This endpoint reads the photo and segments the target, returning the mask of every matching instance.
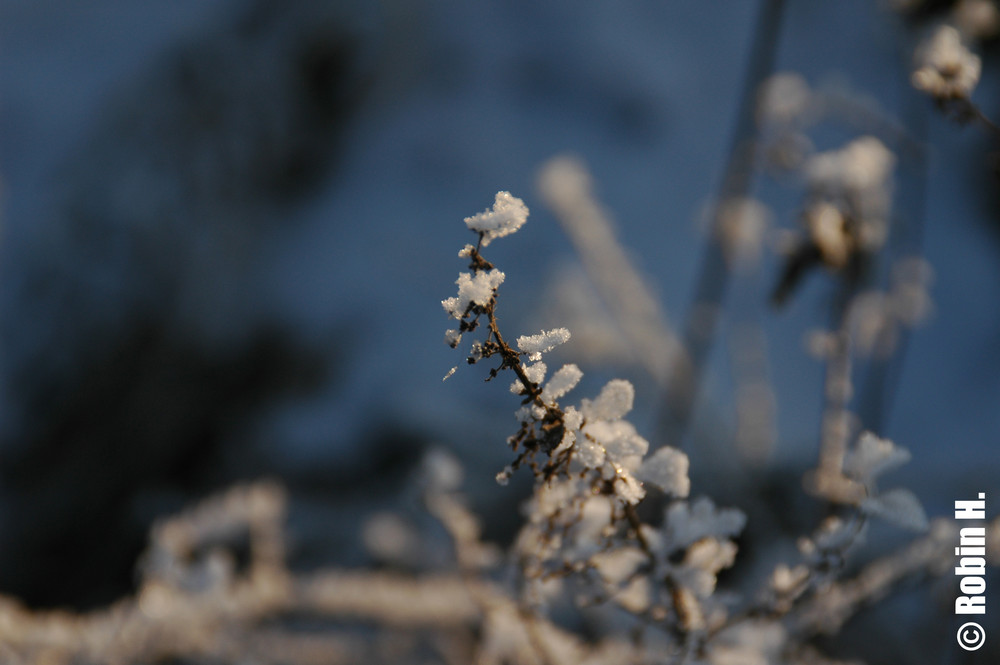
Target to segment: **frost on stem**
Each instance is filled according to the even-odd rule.
[[[850,277],[865,260],[883,247],[888,236],[896,155],[874,136],[861,136],[839,149],[814,154],[805,161],[804,169],[808,190],[802,218],[805,234],[789,245],[784,269],[772,297],[774,304],[781,304],[794,289],[808,269],[818,265],[837,273]]]
[[[517,231],[526,222],[529,211],[521,199],[512,196],[509,192],[501,191],[496,194],[493,208],[464,219],[468,228],[479,233],[481,238],[481,247],[487,247],[492,240],[509,235]]]
[[[458,295],[442,301],[443,308],[454,318],[462,320],[471,307],[486,307],[493,297],[495,289],[502,283],[505,277],[503,272],[496,270],[490,270],[472,273],[462,273],[456,281],[459,288]]]
[[[940,102],[955,100],[967,100],[978,83],[981,71],[981,60],[962,43],[961,35],[957,29],[948,25],[942,25],[916,52],[916,68],[911,79],[914,86]]]
[[[840,213],[843,239],[836,239],[829,222],[816,225],[810,224],[810,232],[829,266],[835,268],[840,253],[854,249],[873,253],[882,246],[886,237],[892,197],[892,178],[897,158],[880,140],[872,136],[861,136],[840,149],[816,154],[807,161],[805,167],[811,198],[816,202],[812,206],[831,206]]]
[[[911,456],[908,450],[866,431],[859,436],[852,447],[844,452],[839,462],[831,459],[827,465],[818,469],[807,482],[807,488],[831,502],[854,506],[859,509],[862,517],[871,516],[880,518],[900,527],[915,531],[924,531],[928,525],[928,520],[918,498],[909,490],[900,487],[880,492],[876,482],[880,475],[909,461]]]
[[[505,340],[497,323],[495,312],[497,289],[504,276],[479,253],[488,240],[514,233],[526,221],[527,209],[522,202],[506,192],[499,192],[493,210],[466,219],[466,224],[480,236],[476,246],[467,245],[459,255],[470,260],[470,271],[460,275],[458,280],[459,294],[441,302],[449,315],[460,321],[459,329],[446,332],[445,341],[452,346],[459,344],[463,333],[477,328],[480,318],[486,318],[488,330],[485,340],[472,345],[468,360],[470,364],[499,356],[499,364],[490,371],[491,379],[507,368],[516,375],[510,390],[524,399],[516,413],[521,427],[508,441],[519,454],[508,469],[497,476],[503,483],[513,470],[527,462],[540,479],[548,480],[580,473],[589,478],[592,492],[613,496],[620,504],[635,505],[646,493],[636,476],[649,445],[623,417],[632,409],[635,389],[625,380],[610,381],[594,400],[583,400],[579,408],[561,407],[559,402],[580,380],[582,373],[576,365],[565,365],[545,384],[547,366],[542,360],[543,355],[570,339],[570,332],[562,327],[518,337],[514,347]],[[672,479],[663,476],[663,459],[659,458],[652,475],[671,491],[686,496],[686,456],[675,450]]]
[[[444,301],[446,311],[461,322],[460,328],[445,335],[449,345],[458,345],[462,333],[476,329],[479,319],[486,319],[486,339],[473,343],[468,359],[471,364],[492,358],[500,360],[490,372],[490,379],[507,369],[515,375],[510,390],[523,400],[516,414],[520,428],[507,442],[518,455],[496,478],[502,485],[521,465],[530,467],[535,477],[535,490],[526,512],[528,520],[520,532],[515,547],[524,581],[539,582],[569,574],[597,577],[599,591],[593,600],[610,599],[631,613],[651,615],[680,626],[682,632],[704,629],[709,616],[720,616],[721,606],[712,599],[718,572],[734,563],[736,546],[731,539],[743,526],[743,515],[735,511],[716,511],[711,502],[699,501],[690,513],[685,502],[672,504],[665,531],[641,523],[635,507],[648,493],[643,480],[674,499],[683,499],[690,491],[687,455],[668,446],[647,457],[651,445],[626,418],[633,408],[635,393],[632,383],[619,379],[608,382],[594,399],[582,399],[578,406],[560,403],[582,378],[582,372],[575,364],[566,364],[548,378],[543,355],[571,338],[565,327],[518,337],[513,347],[502,336],[495,314],[497,286],[487,282],[473,297],[470,286],[496,270],[480,253],[485,238],[499,227],[473,217],[480,241],[476,246],[468,245],[459,255],[470,260],[470,273],[459,280],[460,296]]]
[[[715,232],[727,262],[734,271],[749,272],[759,263],[767,230],[772,225],[772,214],[766,205],[754,199],[742,197],[730,199],[721,203],[717,212],[718,222]]]
[[[904,449],[867,432],[852,442],[848,411],[851,331],[846,328],[835,338],[828,391],[837,397],[827,426],[838,444],[822,452],[820,468],[806,482],[812,492],[841,507],[847,518],[831,517],[809,538],[800,539],[801,564],[776,563],[758,602],[717,591],[720,573],[736,563],[737,540],[748,520],[742,511],[718,507],[708,498],[689,499],[688,456],[667,446],[654,450],[628,420],[636,396],[629,381],[611,380],[595,396],[569,405],[565,400],[584,374],[574,363],[550,372],[543,355],[571,338],[568,329],[556,328],[506,341],[496,319],[500,272],[480,254],[485,238],[511,234],[516,228],[477,222],[469,225],[479,238],[460,252],[470,268],[458,281],[459,295],[444,301],[446,312],[460,323],[445,339],[453,347],[482,321],[487,332],[471,345],[467,362],[493,361],[489,379],[508,369],[513,375],[509,390],[520,400],[517,431],[507,441],[516,456],[496,477],[502,485],[521,466],[532,469],[535,489],[524,510],[525,520],[507,560],[515,565],[519,599],[506,604],[488,602],[484,607],[482,654],[488,662],[534,657],[540,649],[554,646],[543,634],[546,620],[537,611],[571,590],[578,605],[615,604],[644,626],[661,628],[657,653],[679,663],[773,662],[788,663],[820,662],[812,657],[799,658],[822,607],[842,571],[847,552],[860,540],[870,516],[884,518],[911,529],[927,528],[927,520],[914,494],[900,488],[880,492],[875,480],[910,457]],[[834,152],[815,155],[807,168],[812,204],[830,207],[810,230],[812,245],[830,269],[855,259],[852,254],[876,249],[882,237],[867,226],[888,219],[889,188],[895,157],[873,138],[864,138]],[[496,569],[500,560],[492,547],[479,548],[479,527],[452,491],[427,504],[455,539],[459,565],[469,576]],[[854,596],[836,608],[844,617],[886,590],[885,575],[859,586],[841,585]],[[927,307],[918,285],[910,285],[901,299],[899,319],[917,318]],[[652,501],[639,505],[655,487],[666,495],[659,527],[641,521]],[[382,533],[390,552],[400,550],[398,528]],[[581,662],[578,650],[571,656],[550,662]],[[611,662],[656,662],[660,660],[620,659]]]
[[[928,289],[933,278],[931,269],[925,260],[915,257],[908,257],[896,262],[891,272],[891,283],[887,291],[872,290],[859,293],[849,301],[845,325],[849,329],[853,345],[859,356],[873,356],[879,358],[888,358],[895,351],[902,329],[915,327],[927,318],[933,310],[933,303]]]
[[[517,340],[517,346],[521,352],[528,354],[529,360],[536,361],[541,360],[541,355],[568,341],[570,337],[570,332],[565,328],[557,328],[534,335],[526,336],[520,336]]]
[[[667,494],[682,497],[688,496],[690,489],[690,481],[688,475],[689,460],[686,455],[675,449],[668,447],[664,447],[659,449],[645,461],[640,470],[640,478],[645,482],[655,485]]]
[[[808,83],[802,75],[792,72],[781,72],[773,75],[763,82],[758,93],[756,115],[758,125],[763,127],[770,125],[786,126],[804,122],[804,117],[810,113],[810,106],[814,105],[811,90]]]

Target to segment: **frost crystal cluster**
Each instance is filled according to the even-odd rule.
[[[952,26],[942,25],[933,35],[917,52],[917,67],[912,76],[912,82],[915,87],[940,101],[959,99],[968,99],[979,81],[981,70],[981,60],[964,45],[959,31]]]
[[[673,496],[686,496],[689,487],[686,455],[673,449],[663,449],[643,463],[649,444],[625,418],[633,406],[634,388],[627,380],[611,380],[595,399],[584,399],[579,406],[561,406],[559,401],[576,386],[583,374],[575,364],[564,365],[546,381],[548,369],[542,355],[569,341],[571,334],[565,327],[517,337],[515,345],[507,344],[498,327],[494,311],[497,291],[505,276],[483,257],[479,251],[492,240],[516,232],[525,222],[529,211],[522,201],[507,192],[497,193],[493,209],[465,219],[467,226],[478,234],[478,243],[464,247],[459,256],[470,259],[469,271],[458,275],[458,295],[441,301],[448,315],[460,321],[458,328],[446,331],[446,342],[453,347],[459,345],[463,333],[477,329],[482,318],[486,319],[488,330],[485,341],[473,343],[468,359],[470,364],[498,356],[500,364],[490,371],[491,377],[508,368],[516,375],[510,390],[524,398],[517,415],[521,428],[508,442],[520,455],[498,478],[503,482],[513,470],[527,461],[544,480],[586,475],[598,488],[598,492],[628,506],[638,503],[646,493],[639,475]]]
[[[456,348],[465,333],[487,329],[469,348],[467,363],[490,362],[489,379],[510,371],[509,390],[522,401],[516,410],[517,430],[506,440],[515,457],[496,477],[504,485],[518,469],[530,468],[534,489],[524,508],[524,521],[505,560],[514,570],[500,571],[501,556],[478,541],[478,525],[453,494],[454,486],[427,503],[455,539],[458,563],[467,573],[494,570],[513,587],[483,603],[481,662],[619,662],[718,665],[729,663],[827,663],[806,644],[817,631],[835,629],[865,602],[883,593],[887,585],[938,558],[951,533],[940,529],[887,563],[875,562],[875,570],[902,570],[889,576],[863,571],[857,580],[839,580],[847,552],[861,539],[869,518],[881,518],[918,532],[930,526],[916,497],[902,487],[881,492],[875,483],[883,473],[909,460],[909,452],[867,431],[842,448],[823,450],[822,463],[806,486],[839,510],[798,542],[801,561],[790,563],[775,558],[764,571],[765,586],[755,596],[721,588],[720,574],[737,564],[738,544],[748,520],[739,509],[719,507],[707,497],[690,498],[689,457],[675,447],[651,445],[628,419],[636,400],[633,384],[620,378],[607,382],[596,395],[571,404],[567,398],[584,377],[579,365],[568,363],[551,372],[545,356],[572,339],[569,329],[556,327],[506,340],[494,313],[503,276],[480,252],[488,241],[514,233],[526,220],[527,209],[521,200],[501,191],[492,210],[465,220],[479,238],[459,252],[470,264],[457,280],[458,294],[441,302],[458,326],[446,332],[446,342]],[[805,166],[814,208],[810,240],[830,267],[842,266],[864,247],[865,234],[857,226],[888,217],[887,191],[896,159],[879,140],[865,136],[836,151],[812,155]],[[623,613],[632,623],[611,623],[589,647],[563,631],[547,615],[571,597],[580,614],[591,608]],[[626,624],[643,637],[628,643],[608,636]],[[488,588],[477,582],[478,595]]]
[[[479,233],[482,247],[488,246],[492,240],[509,235],[515,232],[526,222],[529,211],[521,199],[512,196],[509,192],[501,191],[496,194],[494,205],[491,209],[464,219],[468,228]]]
[[[887,235],[892,193],[892,177],[896,161],[894,154],[878,139],[872,136],[864,136],[850,142],[842,148],[813,155],[805,164],[805,172],[813,202],[807,208],[805,215],[807,229],[811,239],[818,249],[824,263],[829,267],[837,269],[844,267],[857,251],[871,252],[881,248]]]
[[[594,583],[589,600],[612,600],[627,611],[683,626],[685,630],[704,630],[711,616],[722,617],[725,609],[712,598],[718,573],[734,563],[736,551],[734,541],[746,519],[738,510],[717,511],[711,501],[703,499],[690,506],[684,500],[690,492],[687,455],[671,447],[661,447],[650,454],[650,444],[627,419],[636,394],[631,383],[620,379],[609,381],[596,396],[573,405],[562,402],[584,375],[576,364],[566,364],[550,374],[543,356],[571,339],[570,330],[556,328],[518,337],[512,345],[501,334],[495,315],[499,271],[479,253],[490,240],[515,232],[525,221],[528,210],[520,200],[501,191],[492,210],[465,220],[478,235],[478,243],[464,247],[459,255],[470,260],[469,271],[459,275],[459,294],[443,301],[444,310],[460,324],[446,333],[446,342],[455,347],[464,334],[486,325],[485,339],[472,343],[467,362],[496,361],[489,377],[509,369],[515,377],[509,389],[523,400],[516,412],[520,427],[507,441],[517,456],[496,478],[504,484],[519,467],[529,466],[535,477],[535,492],[529,503],[526,522],[517,539],[516,552],[524,580],[540,585],[573,573]],[[642,523],[635,508],[653,487],[671,502],[666,505],[661,529]]]

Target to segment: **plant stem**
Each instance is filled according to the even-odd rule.
[[[731,274],[719,243],[720,210],[727,201],[746,197],[751,189],[755,168],[757,130],[755,124],[756,96],[760,85],[773,71],[785,0],[763,0],[759,12],[738,109],[737,118],[715,207],[708,242],[704,251],[693,297],[682,334],[684,346],[689,355],[690,363],[678,364],[668,382],[663,402],[658,431],[664,444],[681,448],[690,421],[700,382],[714,340],[720,306],[725,296]]]

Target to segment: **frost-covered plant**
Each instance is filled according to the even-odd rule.
[[[844,619],[899,578],[927,566],[945,551],[953,530],[941,524],[918,546],[872,565],[902,567],[899,577],[863,573],[857,580],[841,580],[848,552],[858,543],[870,517],[880,517],[919,532],[929,525],[916,496],[902,488],[880,492],[875,482],[882,473],[909,460],[909,452],[867,431],[848,446],[848,431],[836,431],[838,446],[824,446],[819,468],[809,477],[817,496],[847,509],[823,521],[812,536],[799,539],[801,562],[777,562],[765,588],[752,596],[718,592],[718,575],[737,562],[737,540],[747,524],[746,514],[735,508],[718,509],[708,497],[689,501],[688,456],[668,445],[653,449],[628,420],[635,389],[621,378],[608,382],[595,398],[568,405],[566,398],[583,376],[577,364],[566,364],[550,375],[543,356],[571,337],[564,327],[518,337],[513,346],[503,337],[496,316],[498,288],[504,277],[480,252],[491,239],[513,233],[527,219],[528,209],[508,192],[499,192],[493,209],[465,220],[479,238],[459,253],[470,265],[456,280],[460,294],[442,301],[445,311],[460,324],[446,333],[446,342],[455,347],[485,320],[486,338],[471,343],[467,363],[492,362],[489,380],[508,369],[515,377],[509,389],[523,400],[516,412],[519,430],[507,440],[516,457],[496,478],[503,485],[519,467],[531,468],[535,488],[525,510],[526,519],[510,552],[521,582],[515,596],[524,615],[516,627],[502,620],[508,638],[529,640],[523,621],[542,621],[555,599],[552,582],[569,581],[579,606],[608,602],[632,616],[638,628],[657,627],[658,640],[647,637],[630,651],[632,662],[725,663],[748,662],[803,663],[823,660],[806,642],[814,633],[839,628]],[[875,139],[865,139],[836,154],[818,155],[811,170],[814,189],[868,221],[886,213],[882,193],[893,158]],[[657,487],[666,499],[661,525],[644,523],[637,506],[650,498],[649,487]],[[660,650],[655,658],[647,648],[655,642]],[[831,623],[822,611],[836,615]],[[514,656],[512,662],[534,662]]]
[[[981,71],[981,60],[964,45],[959,31],[952,26],[941,25],[930,39],[921,46],[916,55],[917,67],[912,76],[912,82],[915,87],[942,102],[957,99],[968,99],[978,82]]]
[[[996,133],[1000,133],[1000,129],[972,100],[972,95],[978,84],[982,73],[982,60],[972,49],[969,43],[995,36],[1000,20],[1000,14],[993,2],[963,2],[954,9],[952,20],[954,25],[946,23],[937,25],[931,34],[917,48],[914,55],[914,68],[910,79],[914,88],[931,97],[942,111],[962,123],[977,122]]]
[[[518,455],[512,464],[497,476],[503,483],[515,469],[527,462],[542,481],[567,479],[585,473],[595,494],[613,497],[624,506],[635,505],[645,494],[636,473],[659,485],[664,492],[676,496],[687,496],[686,455],[673,449],[664,449],[643,465],[649,444],[624,417],[632,410],[634,387],[626,380],[614,380],[608,383],[594,400],[584,399],[579,406],[561,406],[560,400],[575,387],[584,374],[575,364],[564,365],[546,381],[547,368],[542,355],[569,340],[570,332],[562,327],[518,337],[513,347],[501,334],[495,313],[497,289],[505,277],[479,251],[493,239],[515,232],[525,221],[529,212],[521,200],[499,191],[493,209],[465,219],[467,226],[479,235],[477,245],[466,245],[458,256],[470,259],[469,271],[461,273],[456,281],[460,293],[441,302],[448,314],[459,321],[459,328],[446,331],[446,342],[454,347],[459,344],[464,333],[478,329],[481,318],[486,317],[488,331],[485,340],[473,342],[468,358],[469,365],[499,357],[499,364],[490,370],[491,379],[505,369],[516,375],[510,391],[522,397],[522,407],[516,412],[521,428],[507,441]]]
[[[287,495],[270,481],[237,487],[154,526],[135,596],[86,614],[32,612],[0,595],[0,661],[7,663],[223,663],[472,662],[483,665],[617,665],[624,663],[817,665],[835,663],[810,642],[816,635],[837,633],[859,609],[879,599],[904,580],[918,576],[950,574],[958,531],[953,521],[927,522],[915,496],[904,489],[879,490],[881,475],[909,459],[908,451],[870,433],[823,451],[815,477],[816,493],[838,509],[800,542],[798,560],[772,557],[762,587],[722,583],[720,573],[738,564],[739,540],[754,526],[741,509],[720,507],[707,497],[691,498],[687,455],[671,447],[654,448],[627,419],[635,397],[631,383],[612,379],[594,396],[570,405],[567,398],[583,376],[578,366],[568,363],[549,375],[543,358],[571,335],[560,327],[506,341],[497,322],[496,303],[503,274],[480,254],[484,245],[523,226],[529,212],[521,200],[501,191],[492,209],[466,220],[479,239],[461,250],[470,267],[457,280],[459,294],[442,302],[457,325],[445,337],[453,347],[483,326],[487,333],[470,345],[469,363],[491,362],[490,379],[509,371],[519,404],[517,432],[507,440],[516,456],[498,478],[502,482],[519,468],[530,468],[535,482],[523,524],[507,553],[483,540],[479,520],[461,495],[462,469],[446,452],[429,452],[415,480],[426,508],[452,539],[451,561],[442,563],[438,539],[395,515],[379,512],[368,524],[363,539],[376,558],[409,571],[322,568],[306,573],[289,569],[283,523]],[[846,576],[846,559],[860,542],[871,516],[928,533]],[[988,526],[989,561],[1000,560],[1000,519]]]
[[[806,187],[806,199],[801,217],[805,233],[794,238],[789,249],[785,268],[773,296],[774,302],[781,303],[794,287],[804,269],[814,263],[822,265],[832,272],[856,276],[864,262],[884,245],[888,235],[892,193],[892,178],[896,156],[875,136],[862,136],[850,142],[842,148],[814,154],[803,160],[802,166]]]
[[[504,276],[479,252],[491,239],[512,233],[527,218],[527,207],[507,192],[499,192],[492,210],[464,220],[479,237],[476,245],[465,245],[459,256],[470,259],[469,270],[458,277],[459,295],[442,301],[444,309],[461,324],[446,333],[446,342],[455,347],[465,332],[474,331],[485,317],[488,331],[484,340],[473,342],[467,362],[499,361],[489,372],[490,379],[507,369],[515,375],[510,390],[523,399],[516,415],[521,426],[507,441],[517,456],[496,478],[503,484],[518,467],[529,465],[536,479],[535,492],[528,509],[528,520],[518,537],[517,550],[523,575],[530,580],[542,580],[568,573],[593,574],[601,588],[633,612],[671,621],[685,630],[704,629],[706,612],[701,605],[710,599],[718,572],[733,564],[736,548],[731,540],[742,528],[743,516],[734,510],[729,519],[713,522],[714,509],[710,502],[700,504],[701,525],[694,525],[685,504],[671,504],[663,530],[642,523],[634,507],[646,496],[645,483],[657,488],[669,497],[685,498],[690,490],[687,455],[671,447],[661,447],[650,455],[650,444],[626,418],[633,406],[634,388],[627,380],[610,380],[596,397],[570,406],[562,400],[580,381],[583,372],[574,364],[566,364],[549,377],[543,355],[571,338],[565,327],[519,337],[512,347],[499,330],[495,311],[498,287]]]

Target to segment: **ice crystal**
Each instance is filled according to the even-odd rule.
[[[746,524],[746,517],[740,510],[732,508],[724,509],[717,509],[712,500],[706,497],[702,497],[690,503],[674,503],[668,509],[666,515],[666,530],[670,545],[675,548],[685,547],[705,537],[728,538],[738,535]]]
[[[743,269],[756,265],[760,258],[766,233],[771,224],[772,215],[768,207],[759,201],[749,198],[734,198],[723,203],[717,213],[717,235],[727,260],[734,268]]]
[[[595,400],[583,400],[581,410],[586,418],[597,420],[614,420],[622,417],[632,409],[634,397],[634,389],[631,383],[625,380],[618,379],[608,382]]]
[[[547,403],[553,403],[562,397],[574,388],[582,378],[583,374],[577,365],[573,364],[566,364],[556,372],[544,387],[540,398]]]
[[[911,457],[909,451],[896,445],[890,440],[880,438],[870,432],[864,432],[859,438],[855,448],[847,454],[844,464],[844,471],[853,478],[863,481],[872,480],[885,471],[908,462]]]
[[[557,346],[564,343],[570,339],[570,332],[565,328],[558,328],[527,336],[520,336],[517,340],[517,346],[521,352],[528,354],[530,360],[539,360],[542,354],[551,350]]]
[[[530,382],[537,385],[544,381],[547,370],[547,365],[543,362],[539,360],[532,364],[524,367],[524,374]],[[510,391],[515,394],[521,394],[525,393],[527,389],[522,383],[520,379],[515,379],[510,387]]]
[[[680,451],[669,447],[662,447],[642,463],[638,475],[645,482],[653,484],[669,495],[682,498],[688,496],[690,489],[690,481],[688,475],[689,461],[687,455]]]
[[[632,424],[623,420],[594,420],[588,422],[583,429],[584,433],[590,438],[601,442],[601,444],[613,460],[630,468],[634,466],[635,461],[628,458],[636,457],[641,458],[647,452],[649,444],[644,438],[639,435]]]
[[[918,49],[916,58],[918,66],[911,79],[915,87],[939,100],[968,99],[979,81],[981,70],[981,60],[964,45],[959,31],[951,26],[943,25]]]
[[[922,531],[927,529],[928,521],[924,510],[918,498],[909,490],[902,488],[896,488],[864,500],[861,507],[865,512],[879,517],[901,527],[915,531]]]
[[[818,249],[825,264],[833,268],[841,268],[845,266],[850,258],[853,244],[844,215],[838,207],[826,201],[822,201],[808,208],[805,213],[806,224],[811,240]]]
[[[808,110],[811,98],[811,90],[806,80],[799,74],[792,72],[781,72],[773,75],[762,84],[757,98],[757,123],[763,125],[770,124],[788,125],[801,120]]]
[[[803,554],[810,556],[829,551],[843,551],[850,547],[856,540],[858,535],[857,527],[853,522],[842,519],[836,516],[831,516],[822,521],[811,538],[803,538],[799,540],[798,547]]]
[[[798,565],[794,567],[790,567],[786,564],[782,563],[776,566],[770,579],[770,586],[777,594],[788,594],[793,593],[805,583],[809,575],[809,570],[807,566],[803,565]]]
[[[462,336],[461,332],[455,329],[447,329],[445,335],[445,342],[453,348],[456,347],[461,340]]]
[[[521,199],[513,196],[508,191],[501,191],[496,194],[493,208],[464,219],[467,227],[481,234],[481,247],[486,247],[492,240],[509,235],[517,231],[526,222],[529,211]]]
[[[616,475],[615,491],[618,497],[628,504],[635,505],[645,497],[645,491],[640,481],[635,478],[630,472],[626,470],[618,469]]]
[[[717,576],[720,571],[733,565],[737,549],[736,545],[727,540],[721,540],[711,537],[705,537],[691,544],[680,566],[674,569],[673,576],[681,585],[690,590],[699,598],[703,599],[707,598],[714,592],[717,580]]]
[[[883,187],[890,177],[896,161],[895,155],[878,139],[871,136],[864,136],[850,142],[842,149],[820,153],[812,157],[806,164],[806,175],[812,185],[837,190],[845,190],[849,192],[862,192]]]
[[[461,273],[456,281],[459,288],[457,296],[451,297],[442,301],[442,305],[452,318],[462,319],[471,305],[486,306],[492,300],[495,289],[503,282],[505,277],[504,273],[498,270],[487,270],[474,273]]]

